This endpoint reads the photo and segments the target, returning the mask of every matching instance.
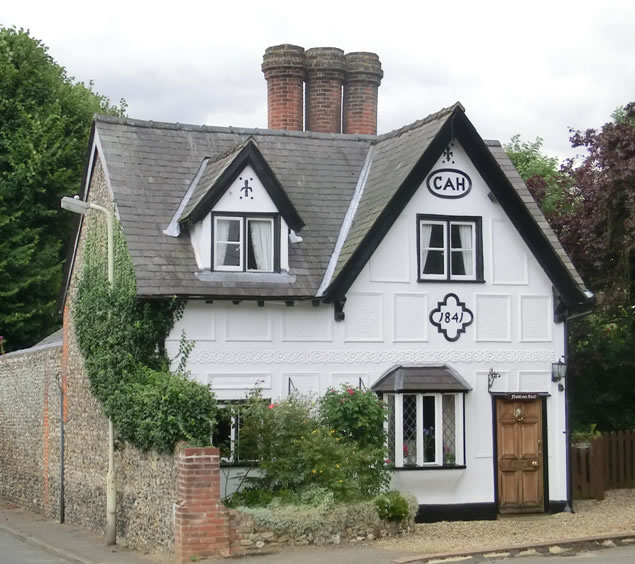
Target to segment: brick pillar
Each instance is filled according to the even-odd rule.
[[[262,70],[267,81],[268,103],[268,125],[269,129],[303,130],[303,112],[305,63],[304,48],[288,44],[283,44],[267,48],[263,57]]]
[[[214,447],[180,448],[178,454],[178,465],[177,488],[178,499],[175,510],[175,542],[174,549],[176,562],[184,564],[200,557],[230,556],[230,540],[228,511],[220,500],[220,458],[219,449]]]
[[[346,53],[346,62],[347,72],[344,84],[343,103],[343,132],[354,134],[368,134],[375,135],[377,131],[377,120],[378,88],[383,77],[380,59],[375,53],[361,52]]]
[[[346,67],[344,53],[341,49],[330,47],[308,49],[305,54],[306,60],[306,73],[305,122],[307,131],[312,131],[330,133],[341,133],[342,93],[342,86],[345,76]]]

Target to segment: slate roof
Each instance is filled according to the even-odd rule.
[[[472,389],[459,373],[446,365],[398,365],[386,371],[372,387],[373,391],[382,393],[403,392],[467,392]]]
[[[422,156],[435,161],[442,130],[447,137],[451,130],[453,117],[465,112],[459,103],[413,124],[382,136],[369,136],[183,125],[98,116],[94,125],[105,160],[109,177],[136,272],[138,295],[148,297],[171,295],[228,298],[314,298],[321,285],[339,237],[342,251],[333,260],[333,279],[348,269],[360,247],[381,221],[382,214],[400,195],[405,184],[418,185],[423,179],[412,178],[427,166]],[[210,185],[214,183],[251,138],[305,224],[301,232],[303,242],[289,245],[290,278],[276,282],[228,276],[220,281],[201,281],[196,274],[198,269],[188,235],[171,237],[162,233],[175,215],[204,160],[209,161],[179,218],[184,219],[194,210]],[[532,219],[552,246],[566,276],[576,284],[581,294],[586,290],[582,281],[532,197],[498,142],[487,142],[486,146],[524,204]],[[348,224],[344,221],[370,149],[371,163],[358,207],[350,210]]]
[[[138,295],[149,297],[168,295],[192,296],[309,298],[315,296],[334,246],[344,216],[371,141],[371,136],[341,135],[183,125],[98,116],[95,123],[122,225],[135,268]],[[188,236],[170,237],[164,233],[204,158],[215,159],[234,150],[249,137],[253,138],[306,225],[301,234],[304,242],[289,246],[289,264],[296,281],[291,284],[228,281],[223,283],[203,282],[196,277],[197,265]]]

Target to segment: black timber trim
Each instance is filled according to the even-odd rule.
[[[595,302],[594,298],[589,298],[579,286],[558,255],[547,237],[529,211],[509,179],[461,108],[456,107],[431,142],[398,190],[379,216],[338,275],[331,283],[325,294],[326,301],[330,301],[344,296],[414,194],[421,185],[448,143],[453,139],[458,140],[493,194],[558,291],[569,311],[589,311]]]
[[[566,511],[567,502],[564,500],[548,500],[548,513],[553,514],[558,513]]]
[[[272,170],[253,140],[249,140],[234,159],[225,169],[213,185],[202,198],[200,202],[185,220],[192,223],[202,220],[211,210],[224,194],[231,184],[249,163],[252,167],[280,213],[292,230],[299,231],[305,226],[303,221]]]
[[[569,310],[584,310],[593,306],[594,300],[585,295],[560,258],[545,234],[527,208],[505,173],[472,124],[463,113],[459,113],[453,123],[456,137],[475,166],[477,170],[543,269],[549,276]]]
[[[429,523],[443,521],[462,521],[485,520],[497,520],[497,514],[496,504],[489,502],[481,503],[449,504],[446,505],[436,504],[420,504],[415,519],[415,523]]]
[[[548,433],[547,410],[547,397],[541,397],[540,407],[542,411],[542,427],[541,431],[542,437],[541,436],[542,444],[542,460],[543,482],[543,495],[544,511],[546,514],[549,510],[549,466]]]
[[[457,107],[452,112],[408,175],[381,213],[345,265],[334,280],[330,284],[325,293],[326,300],[330,301],[344,297],[348,290],[390,229],[407,204],[420,187],[422,182],[437,161],[444,149],[453,137],[453,119],[461,110]]]

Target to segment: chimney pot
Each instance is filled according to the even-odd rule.
[[[263,58],[262,69],[267,81],[268,101],[268,128],[303,131],[303,106],[305,70],[305,62],[304,47],[288,44],[282,44],[266,48]]]
[[[368,134],[375,135],[377,131],[377,112],[378,88],[383,77],[383,72],[379,58],[376,53],[364,52],[352,52],[345,55],[347,73],[343,91],[343,132],[353,134]]]
[[[309,49],[305,52],[306,66],[306,116],[305,121],[307,131],[313,131],[331,133],[341,133],[342,91],[342,85],[345,79],[346,65],[344,53],[341,49],[332,47],[318,47]]]

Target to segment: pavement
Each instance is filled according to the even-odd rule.
[[[501,545],[500,543],[490,549],[467,550],[422,554],[400,551],[397,545],[394,549],[380,546],[372,541],[353,545],[327,546],[288,549],[276,554],[255,555],[233,560],[237,563],[252,564],[356,564],[432,564],[461,561],[482,562],[487,560],[492,561],[503,558],[537,555],[557,555],[575,551],[635,545],[635,532],[618,531],[599,535],[555,540],[538,543]],[[143,555],[119,546],[106,546],[102,539],[86,530],[49,520],[15,506],[0,504],[0,530],[53,556],[52,562],[60,561],[81,564],[135,564],[168,563],[172,561],[169,555]],[[222,562],[224,559],[204,559],[198,563]],[[408,537],[404,537],[404,544],[408,544]],[[0,562],[5,562],[1,553]]]

